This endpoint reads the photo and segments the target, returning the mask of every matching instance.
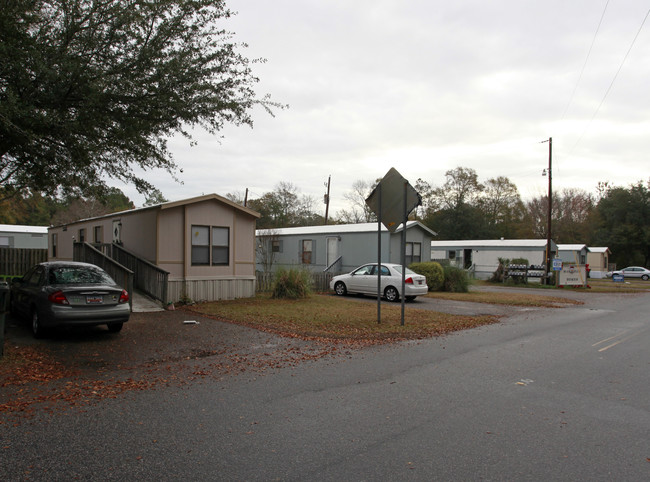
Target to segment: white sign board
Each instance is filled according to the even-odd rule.
[[[562,270],[557,272],[559,277],[558,285],[563,286],[587,286],[587,276],[586,265],[581,265],[567,264],[562,267]]]

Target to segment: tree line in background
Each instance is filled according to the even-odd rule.
[[[102,187],[96,190],[91,190],[84,196],[71,195],[45,196],[39,193],[24,195],[15,195],[0,202],[0,224],[10,224],[40,226],[59,225],[70,223],[82,219],[90,218],[136,208],[134,204],[120,189],[113,187],[106,188]],[[155,189],[146,197],[145,206],[161,203],[167,201],[159,190]]]
[[[437,186],[418,178],[414,187],[422,196],[422,203],[411,216],[438,233],[437,240],[506,239],[546,239],[548,199],[546,195],[523,201],[516,186],[506,177],[501,176],[481,182],[473,169],[459,167],[446,172],[444,184]],[[555,243],[610,247],[612,259],[620,265],[648,265],[650,260],[650,180],[645,184],[641,181],[628,187],[615,187],[606,182],[598,184],[593,194],[580,189],[564,189],[553,193],[552,236]],[[16,196],[3,202],[0,212],[0,224],[55,225],[133,208],[133,202],[117,188],[102,189],[83,197],[73,196],[53,197],[40,195]],[[301,194],[299,188],[288,182],[280,182],[273,190],[247,202],[246,206],[262,214],[256,225],[260,230],[325,224],[322,205],[314,197]],[[364,202],[378,181],[356,180],[344,197],[348,203],[346,208],[338,211],[328,220],[328,224],[376,222],[376,218]],[[145,206],[167,201],[159,190],[154,190],[146,199]],[[244,195],[235,192],[226,194],[227,199],[244,205]]]
[[[475,170],[462,166],[446,172],[443,185],[435,185],[422,179],[417,180],[414,187],[422,197],[422,205],[410,216],[438,233],[437,240],[508,239],[546,239],[547,232],[548,196],[544,195],[523,201],[516,185],[506,177],[500,176],[481,182]],[[563,189],[553,193],[551,238],[558,244],[585,244],[589,246],[607,246],[612,252],[611,259],[621,265],[648,265],[650,261],[650,180],[645,184],[641,181],[627,187],[612,186],[607,182],[598,183],[593,193],[580,189]],[[299,189],[291,183],[282,182],[272,191],[246,204],[263,215],[258,221],[258,229],[268,229],[325,224],[323,216],[315,211],[315,206],[321,211],[320,205],[313,197],[301,195]],[[379,180],[372,181],[356,180],[344,196],[349,207],[336,212],[328,224],[376,222],[376,217],[364,202]],[[226,195],[233,201],[243,203],[242,194],[233,193]]]

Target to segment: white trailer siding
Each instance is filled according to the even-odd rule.
[[[469,269],[477,279],[488,279],[497,269],[499,262],[499,258],[510,259],[526,259],[529,265],[544,265],[546,256],[546,240],[478,240],[456,241],[431,241],[431,260],[449,260],[450,264]],[[551,241],[552,256],[556,252],[557,246]]]

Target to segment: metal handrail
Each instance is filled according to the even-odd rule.
[[[135,287],[139,290],[155,299],[165,303],[167,302],[169,272],[165,271],[154,264],[140,257],[134,253],[117,244],[113,243],[111,246],[111,257],[134,272],[135,278]]]
[[[342,260],[342,256],[339,256],[339,257],[324,269],[323,268],[323,272],[327,272],[333,267],[340,261]]]

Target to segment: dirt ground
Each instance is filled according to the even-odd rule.
[[[3,355],[0,359],[0,424],[71,408],[99,403],[102,399],[118,397],[133,391],[154,389],[170,385],[179,386],[201,379],[221,379],[228,376],[244,375],[255,377],[269,370],[294,366],[314,359],[345,354],[341,347],[324,345],[292,338],[283,338],[248,328],[206,318],[186,310],[149,313],[134,313],[119,334],[109,333],[105,326],[58,330],[41,340],[34,339],[27,325],[9,317]]]

